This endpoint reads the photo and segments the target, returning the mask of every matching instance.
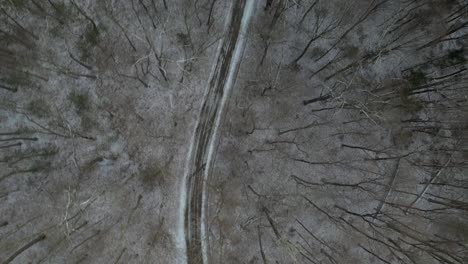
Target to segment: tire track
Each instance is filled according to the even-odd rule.
[[[181,214],[183,214],[183,222],[179,228],[184,230],[178,235],[185,238],[182,245],[187,264],[208,263],[207,248],[207,237],[205,229],[205,210],[206,184],[214,158],[217,141],[217,134],[225,106],[236,78],[245,44],[249,22],[254,10],[256,0],[237,0],[233,2],[227,19],[225,36],[221,41],[218,51],[217,58],[210,77],[198,121],[196,126],[188,155],[186,170],[181,189]]]

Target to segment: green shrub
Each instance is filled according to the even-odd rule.
[[[343,50],[344,52],[344,56],[349,59],[356,59],[358,57],[359,53],[359,48],[355,46],[351,45],[347,45]]]
[[[34,99],[28,104],[26,108],[31,114],[40,118],[47,116],[51,111],[49,106],[44,100],[40,99]]]
[[[140,173],[141,181],[143,185],[143,187],[147,190],[151,190],[155,188],[155,187],[164,183],[165,179],[165,174],[163,170],[159,167],[156,165],[150,165],[144,168],[143,168],[141,172]]]
[[[450,51],[447,57],[447,61],[446,61],[448,65],[453,66],[451,65],[463,64],[467,61],[466,60],[464,56],[464,50],[462,49],[458,49],[460,50],[454,50]]]
[[[186,46],[190,45],[190,39],[188,35],[184,33],[178,33],[176,34],[177,42],[180,44],[184,46]]]
[[[89,110],[91,106],[89,95],[86,93],[81,93],[76,91],[72,91],[69,95],[68,98],[72,103],[79,114]]]
[[[9,74],[8,77],[2,78],[1,81],[8,85],[12,87],[17,88],[21,86],[28,86],[30,83],[29,77],[26,74],[16,71]]]
[[[69,5],[68,7],[64,2],[60,2],[55,4],[54,12],[56,16],[60,18],[61,20],[65,21],[71,18],[72,16],[72,9]]]
[[[99,126],[98,125],[98,123],[92,118],[91,113],[87,113],[85,114],[81,114],[81,120],[80,125],[82,129],[87,130],[91,129],[91,128]]]
[[[10,0],[6,2],[8,3],[12,6],[16,8],[24,8],[26,4],[26,1],[24,0]]]
[[[400,93],[400,97],[403,109],[407,112],[410,113],[415,113],[423,109],[423,104],[415,98],[411,97],[411,93],[412,89],[408,86],[405,86],[401,88]]]
[[[88,27],[84,35],[84,38],[87,43],[92,46],[96,46],[98,44],[99,40],[99,32],[97,29],[97,28],[92,27]]]
[[[100,40],[99,38],[100,36],[99,30],[93,26],[88,26],[78,42],[77,46],[79,50],[81,60],[86,61],[91,57],[91,50],[96,46],[97,46]]]
[[[427,78],[424,72],[423,72],[419,70],[415,71],[411,71],[408,77],[407,76],[407,80],[413,88],[415,88],[427,82]]]

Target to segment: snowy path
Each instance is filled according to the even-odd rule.
[[[255,10],[256,0],[233,1],[227,16],[225,37],[220,42],[215,63],[208,84],[198,121],[196,125],[187,159],[187,163],[180,190],[180,217],[177,237],[179,246],[182,252],[183,258],[182,263],[208,263],[208,248],[207,235],[205,227],[206,223],[206,185],[214,160],[218,139],[218,133],[223,113],[235,82],[245,46],[250,20]]]

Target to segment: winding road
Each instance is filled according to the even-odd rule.
[[[226,18],[224,37],[220,40],[215,61],[204,97],[202,106],[192,139],[180,191],[180,216],[178,234],[179,246],[184,257],[183,263],[191,264],[208,263],[208,245],[206,229],[206,184],[211,171],[218,142],[218,133],[224,111],[236,79],[245,46],[250,20],[255,11],[256,0],[234,0]]]

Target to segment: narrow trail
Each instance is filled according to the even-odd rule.
[[[250,21],[255,9],[256,0],[237,0],[232,2],[225,26],[225,35],[219,44],[215,63],[210,77],[200,113],[193,136],[187,159],[186,169],[182,181],[180,196],[180,216],[178,231],[178,243],[183,253],[185,260],[181,263],[195,264],[208,263],[208,245],[206,229],[206,183],[210,174],[218,142],[218,133],[225,107],[235,82],[245,46]]]

